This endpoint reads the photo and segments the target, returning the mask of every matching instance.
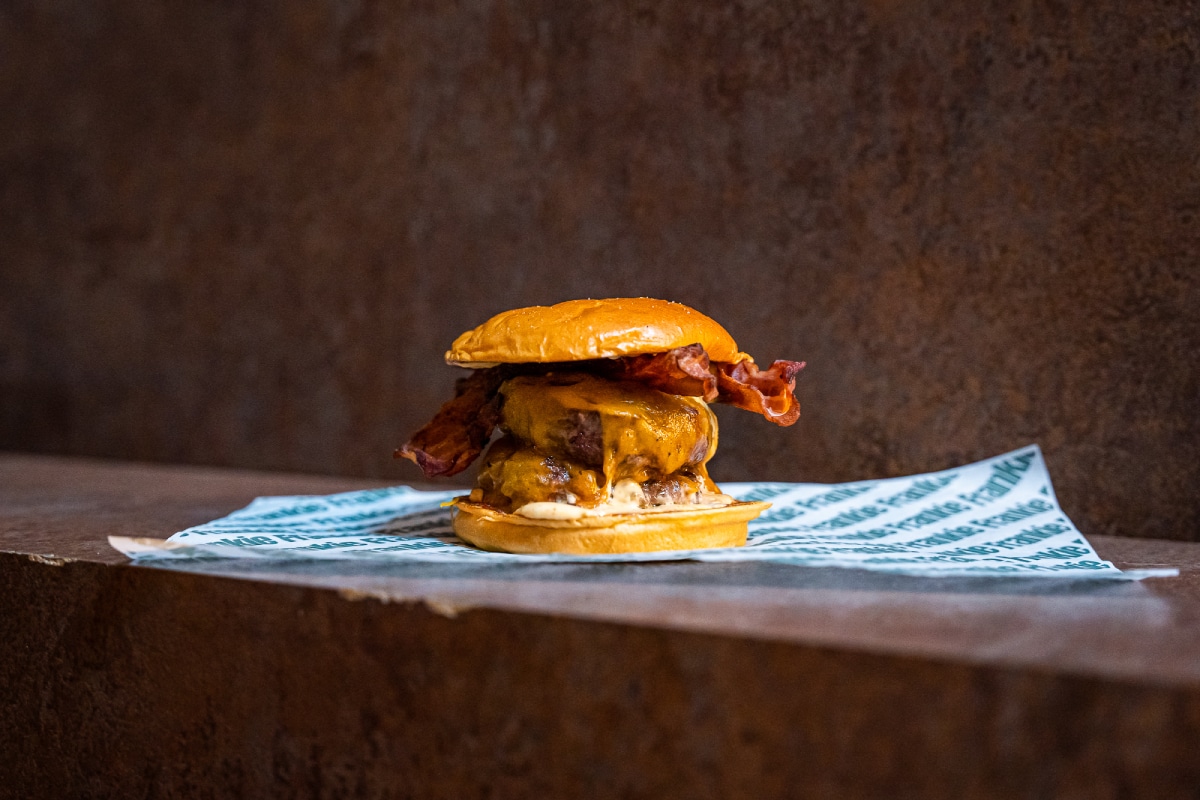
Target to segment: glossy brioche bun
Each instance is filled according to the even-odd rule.
[[[456,535],[482,550],[527,554],[606,554],[682,550],[741,546],[745,544],[749,522],[771,505],[766,502],[736,502],[728,506],[653,513],[618,514],[565,520],[541,520],[505,513],[488,506],[460,499],[456,504],[453,525]]]
[[[536,306],[506,311],[458,337],[445,356],[447,363],[470,368],[490,367],[500,363],[538,363],[575,361],[659,353],[696,343],[701,344],[713,361],[738,361],[743,357],[729,333],[716,321],[682,304],[649,298],[576,299],[551,306]]]

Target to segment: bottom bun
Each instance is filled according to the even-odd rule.
[[[462,539],[483,550],[527,554],[605,554],[683,550],[743,546],[746,540],[749,522],[771,505],[765,502],[736,502],[727,506],[650,513],[618,514],[563,520],[532,519],[499,511],[492,507],[468,501],[457,501],[453,522],[455,533]]]

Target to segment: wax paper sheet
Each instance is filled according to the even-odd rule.
[[[914,476],[833,484],[763,482],[722,484],[723,491],[741,500],[768,500],[773,506],[750,524],[746,547],[612,555],[520,555],[486,552],[467,545],[452,534],[450,509],[442,504],[462,491],[428,492],[401,486],[321,496],[263,497],[226,517],[176,533],[166,540],[111,537],[112,545],[139,562],[213,558],[320,559],[516,563],[557,562],[627,562],[672,560],[781,562],[807,566],[846,567],[924,575],[1037,575],[1112,578],[1146,577],[1164,572],[1123,572],[1100,557],[1059,506],[1040,448],[1032,446],[958,468]]]

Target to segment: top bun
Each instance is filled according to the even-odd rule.
[[[649,298],[576,299],[551,306],[536,306],[506,311],[458,337],[445,356],[447,363],[470,368],[482,368],[501,363],[539,363],[576,361],[660,353],[699,342],[713,361],[738,361],[743,357],[729,333],[716,321],[682,304]]]

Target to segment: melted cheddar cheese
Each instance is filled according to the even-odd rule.
[[[705,465],[715,452],[718,437],[716,417],[701,398],[665,394],[638,383],[613,381],[583,373],[513,377],[502,386],[501,428],[508,434],[489,448],[478,480],[479,492],[486,502],[517,508],[530,503],[555,502],[592,508],[612,502],[615,487],[632,485],[644,489],[643,505],[698,501],[719,491],[708,476]]]

